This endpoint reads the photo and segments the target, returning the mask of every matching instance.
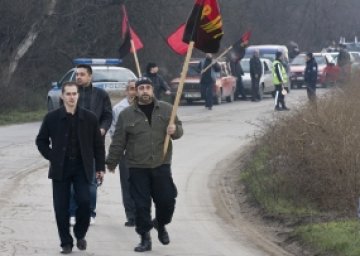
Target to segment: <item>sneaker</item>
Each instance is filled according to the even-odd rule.
[[[71,226],[74,226],[76,223],[76,218],[73,216],[70,217],[70,221],[69,221]]]
[[[90,220],[90,225],[94,225],[95,223],[95,217],[91,217]]]

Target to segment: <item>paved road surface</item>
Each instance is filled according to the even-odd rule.
[[[219,210],[216,200],[211,196],[214,188],[214,183],[226,169],[226,161],[248,143],[257,128],[256,123],[265,118],[271,118],[274,113],[272,99],[268,98],[259,103],[245,102],[224,103],[210,111],[199,105],[179,107],[179,116],[182,120],[185,132],[184,137],[174,143],[173,174],[179,193],[173,222],[168,228],[171,240],[170,246],[162,246],[157,239],[156,232],[152,231],[153,243],[153,250],[145,255],[176,256],[249,256],[282,255],[281,249],[274,248],[268,250],[252,239],[247,230],[234,227],[218,214]],[[39,123],[0,127],[0,175],[0,256],[17,255],[39,255],[44,256],[59,255],[59,243],[52,205],[51,184],[47,177],[48,163],[40,157],[34,144],[34,140],[39,128]],[[119,174],[106,174],[104,185],[99,189],[96,225],[91,226],[87,237],[89,250],[80,253],[75,247],[72,255],[98,255],[102,256],[125,255],[140,255],[132,250],[139,240],[134,230],[124,226],[125,216],[121,201]],[[293,90],[288,99],[290,108],[300,100],[305,100],[305,90]]]

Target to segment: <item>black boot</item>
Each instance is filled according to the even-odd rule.
[[[153,226],[158,232],[158,238],[160,242],[164,245],[166,245],[170,243],[170,239],[167,231],[165,227],[166,226],[161,225],[160,226],[158,222],[155,218],[153,221]]]
[[[136,247],[135,246],[134,251],[139,252],[151,251],[152,247],[151,239],[150,234],[149,232],[146,233],[141,235],[141,240],[140,244]]]

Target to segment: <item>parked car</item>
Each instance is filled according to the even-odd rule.
[[[234,98],[236,86],[236,78],[232,76],[230,70],[229,63],[223,61],[219,61],[221,71],[217,73],[217,78],[216,83],[213,88],[214,102],[216,104],[221,104],[222,101],[232,102]],[[205,99],[205,91],[201,88],[200,83],[200,73],[198,67],[200,60],[198,59],[192,59],[189,64],[188,70],[184,84],[182,95],[182,99],[186,100],[189,105],[193,102]],[[179,77],[172,80],[170,84],[171,89],[173,98],[176,96],[177,89],[180,81]]]
[[[272,62],[275,60],[277,51],[278,52],[282,52],[284,56],[284,61],[283,63],[288,74],[288,77],[290,77],[288,49],[285,45],[252,45],[248,47],[247,46],[244,58],[251,58],[253,55],[255,50],[259,50],[259,57],[268,59]],[[289,93],[290,91],[290,84],[289,81],[286,85],[285,83],[285,90],[286,88]],[[272,69],[272,64],[271,67]]]
[[[259,84],[259,92],[260,98],[262,98],[264,94],[273,94],[275,88],[273,82],[272,72],[271,70],[272,66],[272,62],[269,59],[261,58],[260,59],[262,67],[262,73]],[[246,94],[251,95],[252,93],[251,88],[250,63],[250,59],[248,58],[243,58],[240,62],[242,68],[244,72],[244,74],[242,77],[243,84],[245,91]]]
[[[125,96],[126,87],[128,80],[132,79],[136,79],[135,74],[130,70],[126,68],[117,66],[121,64],[121,59],[92,59],[80,58],[78,59],[74,59],[74,65],[83,64],[87,64],[91,65],[93,71],[92,78],[92,82],[93,86],[103,89],[107,91],[112,101],[118,100]],[[60,104],[61,87],[64,82],[76,80],[75,67],[67,71],[58,82],[52,82],[52,87],[49,91],[47,97],[47,106],[49,111],[58,108]]]
[[[331,54],[327,53],[314,53],[313,55],[318,65],[318,72],[317,83],[324,87],[328,86],[327,85],[336,83],[338,77],[339,71],[338,67],[335,65],[335,61],[332,59]],[[300,88],[305,85],[304,78],[304,73],[306,65],[306,54],[302,53],[297,56],[290,64],[290,78],[291,88],[295,87]]]

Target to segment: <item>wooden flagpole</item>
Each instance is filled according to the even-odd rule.
[[[217,58],[212,61],[213,62],[209,64],[211,65],[208,65],[205,69],[201,70],[201,74],[205,73],[208,69],[212,67],[217,61],[230,51],[233,47],[232,45],[230,46],[223,51],[224,52],[220,54]]]
[[[175,99],[173,106],[171,115],[169,123],[169,125],[174,124],[176,115],[177,113],[178,106],[180,101],[183,89],[183,87],[186,77],[188,70],[188,68],[194,46],[194,41],[190,41],[189,44],[186,57],[183,66],[177,91]],[[170,139],[170,135],[167,134],[165,138],[164,144],[163,157],[165,158],[168,148]]]
[[[133,39],[130,40],[131,44],[131,45],[133,52],[134,57],[137,70],[138,74],[138,77],[141,77],[142,75],[140,68],[139,62],[138,60],[137,53]]]

